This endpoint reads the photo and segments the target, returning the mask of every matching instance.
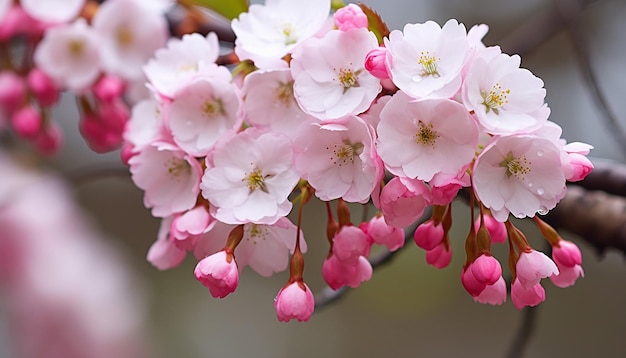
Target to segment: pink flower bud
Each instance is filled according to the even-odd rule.
[[[387,64],[387,59],[386,59],[388,50],[384,47],[379,47],[369,51],[366,56],[364,66],[367,71],[375,77],[381,80],[385,80],[390,78],[389,70]]]
[[[347,31],[351,29],[358,28],[368,28],[368,20],[366,15],[358,5],[353,4],[349,4],[337,10],[334,15],[334,20],[336,25],[339,30],[343,31]]]
[[[376,244],[385,245],[389,251],[396,251],[404,245],[404,230],[388,225],[385,221],[384,217],[376,215],[367,223],[361,223],[360,228],[369,235]]]
[[[565,179],[571,182],[574,182],[582,180],[591,172],[594,167],[590,160],[584,155],[576,153],[568,153],[569,159],[570,159],[569,166],[569,174]]]
[[[431,250],[427,251],[426,256],[426,260],[428,264],[440,269],[447,267],[451,263],[452,253],[451,247],[446,247],[443,241],[441,243]]]
[[[364,256],[359,257],[357,261],[353,263],[346,263],[339,260],[333,254],[323,262],[322,271],[323,277],[325,281],[334,291],[344,286],[348,286],[354,288],[358,287],[362,282],[367,281],[371,278],[373,271],[372,267],[368,260]]]
[[[222,250],[199,261],[194,271],[195,278],[201,282],[204,286],[208,288],[212,296],[216,298],[222,298],[235,291],[237,287],[239,279],[239,274],[237,265],[233,255],[229,254]]]
[[[354,226],[343,226],[336,234],[333,240],[333,252],[337,259],[346,262],[354,263],[358,260],[360,256],[369,256],[370,251],[372,244],[371,238],[359,228]]]
[[[35,140],[35,144],[38,150],[43,154],[48,155],[52,155],[56,153],[60,148],[62,144],[63,139],[62,132],[57,123],[53,121],[48,121],[47,125],[39,134]]]
[[[11,71],[2,71],[0,74],[0,107],[4,109],[7,115],[11,115],[14,111],[23,106],[26,94],[26,85],[23,79],[15,73]]]
[[[576,244],[570,241],[564,240],[559,240],[558,246],[553,246],[552,257],[555,263],[560,266],[571,267],[582,264],[582,255],[580,250]]]
[[[125,143],[122,147],[120,151],[120,158],[123,164],[128,166],[129,165],[129,161],[133,156],[138,154],[134,152],[134,148],[133,144]]]
[[[313,313],[315,304],[313,294],[309,287],[302,281],[296,281],[282,288],[275,299],[274,304],[278,320],[282,322],[287,322],[293,319],[297,319],[299,322],[308,321]]]
[[[461,281],[463,286],[466,290],[471,296],[475,297],[479,296],[481,292],[485,289],[487,285],[485,283],[478,281],[471,271],[470,266],[462,270]]]
[[[113,101],[115,99],[120,98],[124,91],[125,87],[125,82],[121,78],[114,76],[108,75],[104,75],[92,86],[92,90],[94,94],[99,100],[107,102]]]
[[[171,230],[176,246],[182,249],[193,251],[196,243],[200,235],[210,230],[215,225],[215,221],[204,206],[197,206],[177,216],[172,220]]]
[[[15,5],[9,8],[4,15],[0,22],[0,40],[7,40],[16,36],[17,35],[26,33],[28,27],[33,24],[34,20],[25,12],[21,6]]]
[[[30,89],[38,103],[45,107],[52,106],[57,103],[60,97],[60,91],[52,78],[50,77],[43,71],[38,68],[34,68],[28,73],[27,82]]]
[[[517,279],[525,288],[530,289],[538,284],[542,278],[546,278],[552,275],[558,275],[559,271],[555,263],[543,253],[532,249],[530,252],[522,251],[516,266]]]
[[[386,223],[394,227],[403,228],[415,222],[422,214],[427,205],[430,203],[430,192],[427,186],[420,180],[396,177],[393,177],[385,186],[382,190],[379,200],[380,208],[383,213]]]
[[[501,266],[498,260],[492,256],[483,254],[468,266],[468,270],[473,274],[477,281],[483,283],[487,285],[492,285],[496,283],[502,276],[502,271]]]
[[[527,288],[517,279],[515,279],[512,284],[511,289],[511,299],[514,305],[517,309],[521,309],[526,306],[530,306],[532,307],[537,305],[545,300],[545,291],[543,287],[538,283],[531,286]]]
[[[487,285],[479,295],[474,297],[474,301],[481,303],[495,305],[500,305],[506,301],[507,296],[506,287],[506,283],[501,275],[498,280],[492,285]]]
[[[441,243],[444,237],[444,230],[441,224],[437,225],[436,226],[432,220],[428,220],[417,227],[414,234],[414,239],[417,245],[427,251],[433,250],[435,247]]]
[[[35,139],[39,134],[42,128],[42,120],[41,115],[39,110],[31,106],[26,106],[19,110],[14,113],[11,119],[12,125],[15,132],[22,137],[29,139]]]

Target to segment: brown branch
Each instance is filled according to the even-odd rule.
[[[590,191],[575,185],[570,185],[567,194],[556,207],[545,216],[545,221],[560,229],[566,230],[579,236],[592,245],[602,254],[608,249],[616,249],[626,255],[626,198],[609,194],[602,191]]]
[[[534,307],[527,307],[523,309],[521,316],[523,317],[517,333],[514,338],[506,356],[508,358],[520,358],[524,356],[524,353],[533,334],[536,326],[536,318],[539,305]]]
[[[576,183],[578,185],[588,190],[600,190],[610,194],[626,197],[626,165],[614,161],[603,159],[593,159],[594,169],[584,180]]]

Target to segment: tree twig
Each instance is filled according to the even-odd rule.
[[[524,353],[533,334],[536,326],[537,311],[539,306],[527,307],[522,310],[522,319],[518,331],[513,340],[506,355],[507,358],[520,358],[524,356]]]

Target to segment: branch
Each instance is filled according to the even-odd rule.
[[[527,307],[522,310],[522,321],[506,356],[508,358],[519,358],[523,357],[524,353],[536,326],[536,321],[538,306],[533,307]]]
[[[626,198],[626,165],[613,161],[605,159],[594,159],[592,161],[594,168],[592,172],[588,174],[584,180],[576,183],[578,185],[588,190],[600,190],[613,195],[621,196]]]

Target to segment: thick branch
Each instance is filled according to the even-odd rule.
[[[567,194],[560,202],[545,218],[547,222],[556,227],[566,230],[579,236],[592,245],[601,253],[608,249],[617,249],[626,255],[626,199],[623,197],[611,195],[601,191],[590,191],[578,186],[570,185]]]

